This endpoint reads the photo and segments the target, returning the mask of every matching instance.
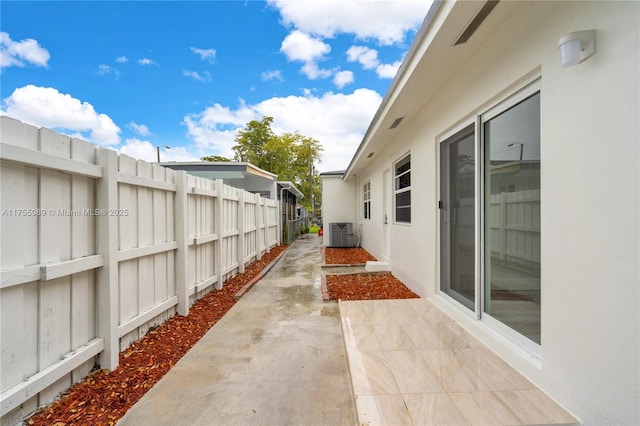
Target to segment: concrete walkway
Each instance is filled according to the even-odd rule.
[[[119,422],[119,426],[136,425],[355,425],[356,417],[341,328],[338,304],[330,302],[324,303],[321,296],[320,239],[315,235],[306,235],[292,244],[284,256],[267,275],[236,304]]]

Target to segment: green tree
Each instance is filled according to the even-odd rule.
[[[273,117],[263,117],[261,121],[253,120],[248,123],[245,128],[238,131],[235,138],[237,144],[232,148],[235,154],[234,159],[238,161],[249,162],[260,167],[258,164],[265,154],[265,150],[269,141],[276,137],[271,127],[273,121]]]
[[[231,162],[232,160],[226,157],[218,155],[212,155],[208,156],[202,157],[201,158],[202,161],[215,162]]]
[[[249,162],[265,170],[278,175],[278,180],[292,182],[301,190],[305,197],[300,201],[307,209],[311,210],[311,199],[317,207],[320,203],[321,195],[318,178],[315,173],[314,164],[319,163],[322,147],[317,140],[302,135],[298,132],[290,132],[279,135],[275,134],[272,129],[273,118],[266,116],[259,121],[253,120],[248,123],[245,128],[238,131],[235,138],[236,144],[233,148],[235,160]]]

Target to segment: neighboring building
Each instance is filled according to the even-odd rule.
[[[183,170],[192,175],[202,177],[213,180],[222,179],[224,184],[258,194],[266,198],[280,200],[280,210],[281,214],[280,231],[281,241],[287,245],[298,237],[304,227],[297,210],[297,201],[303,197],[302,193],[291,181],[277,181],[277,175],[259,168],[251,163],[243,162],[204,162],[173,162],[161,163],[162,166],[177,170]]]
[[[183,170],[192,175],[202,177],[213,180],[218,179],[222,179],[224,184],[258,194],[265,198],[276,199],[277,195],[277,175],[259,168],[251,163],[243,162],[203,162],[172,162],[160,163],[162,166],[176,170]]]
[[[306,222],[298,213],[298,200],[304,198],[302,193],[291,181],[277,181],[278,197],[280,201],[282,239],[283,243],[288,244],[292,242],[300,236]]]
[[[640,425],[640,247],[640,65],[639,2],[520,1],[516,2],[435,1],[354,157],[344,174],[322,174],[324,229],[332,222],[353,222],[364,248],[389,264],[394,274],[422,297],[427,297],[586,424]],[[588,31],[595,29],[595,54],[577,65],[562,66],[559,39],[576,38],[575,64],[589,51]]]

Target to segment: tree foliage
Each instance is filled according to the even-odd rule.
[[[212,155],[208,156],[202,157],[201,158],[202,161],[215,162],[231,162],[232,160],[226,157],[218,155]]]
[[[233,148],[235,161],[249,162],[262,169],[278,175],[278,181],[291,181],[304,194],[304,198],[299,201],[309,209],[311,206],[311,191],[313,191],[314,205],[319,206],[321,196],[318,178],[313,165],[320,162],[320,155],[323,149],[317,140],[302,135],[298,132],[288,132],[281,135],[275,134],[271,127],[273,121],[272,117],[264,116],[260,121],[252,120],[242,129],[237,132],[235,139],[236,144]]]

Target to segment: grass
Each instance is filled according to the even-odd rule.
[[[310,226],[309,229],[309,233],[317,234],[320,228],[319,226]]]

